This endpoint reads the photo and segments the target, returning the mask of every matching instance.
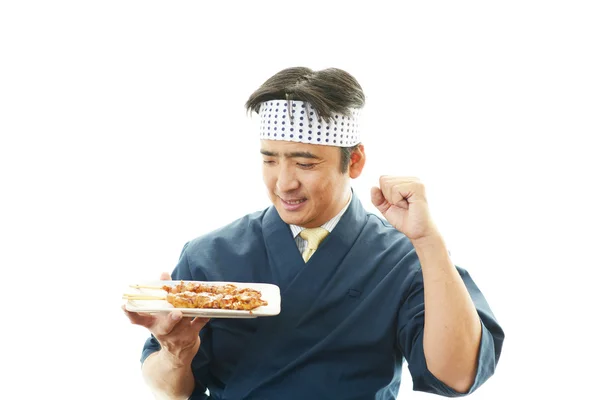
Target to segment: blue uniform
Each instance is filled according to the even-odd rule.
[[[338,400],[395,399],[400,385],[402,363],[406,360],[414,382],[413,389],[448,396],[459,396],[457,392],[437,379],[427,370],[423,350],[424,304],[423,278],[419,260],[410,240],[384,220],[366,211],[354,195],[350,206],[337,225],[308,262],[304,262],[292,236],[289,226],[282,220],[274,207],[244,217],[222,228],[186,243],[172,277],[176,280],[258,282],[279,285],[281,292],[281,313],[277,316],[252,319],[212,319],[201,332],[201,347],[192,364],[197,386],[191,399],[334,399]],[[476,379],[470,394],[493,374],[500,355],[504,334],[484,297],[466,271],[457,267],[475,304],[482,323],[482,334]],[[151,336],[144,346],[142,360],[161,347]],[[210,397],[204,394],[206,387],[210,392]]]

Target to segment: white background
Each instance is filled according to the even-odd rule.
[[[370,211],[369,189],[381,174],[417,175],[426,183],[433,215],[450,246],[455,263],[469,269],[506,331],[505,347],[496,373],[471,399],[594,398],[598,385],[598,333],[592,328],[598,316],[597,274],[598,262],[598,146],[600,99],[600,15],[595,1],[466,1],[404,2],[392,7],[383,2],[281,1],[214,2],[190,1],[14,1],[0,4],[0,262],[4,311],[1,325],[0,398],[150,399],[140,374],[139,357],[147,332],[129,324],[120,309],[120,295],[127,283],[157,278],[161,271],[172,271],[184,242],[269,204],[261,181],[256,121],[246,116],[243,106],[250,93],[275,72],[293,66],[344,68],[360,81],[368,97],[362,125],[368,161],[363,175],[353,183],[356,192]],[[400,394],[401,399],[426,399],[434,396],[411,392],[410,376],[406,375]]]

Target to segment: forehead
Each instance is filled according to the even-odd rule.
[[[332,146],[312,144],[278,140],[261,140],[261,150],[276,153],[281,155],[307,152],[324,159],[334,159],[339,156],[339,148]]]

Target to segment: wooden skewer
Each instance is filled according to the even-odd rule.
[[[131,285],[129,286],[133,288],[144,289],[150,289],[159,290],[163,290],[162,287],[153,286],[137,285]]]
[[[123,299],[132,300],[166,300],[167,298],[163,296],[156,296],[140,294],[123,294]]]

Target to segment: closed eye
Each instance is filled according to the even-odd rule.
[[[298,163],[297,165],[302,168],[305,169],[309,169],[313,168],[316,164],[312,163],[313,164],[308,164]]]

